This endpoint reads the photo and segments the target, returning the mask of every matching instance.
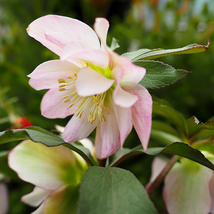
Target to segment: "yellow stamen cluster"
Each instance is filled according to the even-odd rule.
[[[84,98],[78,95],[76,90],[73,91],[73,92],[69,94],[62,97],[64,103],[70,102],[71,103],[69,106],[70,108],[75,105],[78,101],[82,99],[81,103],[78,106],[76,110],[75,116],[77,116],[80,118],[87,107],[91,106],[91,102],[92,103],[92,107],[91,107],[88,119],[88,121],[91,125],[96,119],[97,114],[98,115],[100,122],[106,121],[106,119],[104,115],[104,110],[108,115],[109,113],[108,109],[104,106],[104,103],[107,92],[100,94],[87,97]],[[67,79],[58,79],[59,87],[59,91],[62,91],[71,90],[75,88],[75,83],[77,78],[77,74],[75,73],[74,72],[74,76],[68,76]]]
[[[96,115],[98,115],[100,122],[106,121],[106,119],[103,113],[103,111],[107,111],[106,112],[108,115],[109,113],[108,109],[104,106],[105,96],[106,98],[106,92],[102,93],[104,94],[93,95],[93,105],[90,110],[90,113],[88,118],[88,122],[92,124],[96,119]]]

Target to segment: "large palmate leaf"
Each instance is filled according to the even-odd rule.
[[[139,83],[140,84],[147,88],[157,88],[167,86],[174,83],[179,80],[185,77],[189,72],[184,70],[176,69],[171,66],[158,61],[148,60],[142,60],[134,62],[135,65],[146,68],[146,74],[144,77]]]
[[[88,169],[83,177],[82,182],[80,188],[80,196],[79,201],[78,214],[117,214],[127,213],[134,214],[144,213],[145,214],[153,214],[158,213],[149,198],[143,186],[134,175],[130,172],[126,170],[114,167],[108,168],[94,166],[88,168]]]
[[[96,165],[96,164],[90,154],[90,151],[79,143],[77,142],[69,144],[64,142],[62,138],[50,132],[38,127],[28,127],[30,128],[20,129],[13,129],[1,132],[0,133],[0,144],[16,141],[29,139],[35,142],[39,142],[49,147],[57,146],[62,145],[67,147],[71,149],[79,154],[85,159],[88,164],[92,165]]]
[[[155,156],[160,154],[161,153],[173,154],[176,155],[187,158],[203,165],[213,170],[214,170],[214,165],[207,159],[205,157],[200,151],[196,149],[185,143],[181,142],[176,142],[163,147],[148,148],[146,152],[143,150],[141,146],[139,146],[133,149],[131,149],[128,151],[127,152],[127,148],[123,154],[120,150],[120,154],[115,156],[115,158],[111,164],[111,166],[115,166],[117,165],[124,160],[130,157],[135,155],[142,154],[155,155]]]
[[[138,60],[149,60],[154,59],[165,56],[174,55],[187,54],[200,53],[206,51],[209,47],[210,44],[208,40],[208,44],[205,46],[206,45],[191,44],[181,48],[171,49],[165,49],[167,50],[161,49],[152,49],[154,50],[146,49],[141,49],[133,52],[125,53],[121,56],[124,56],[130,59],[134,62]]]

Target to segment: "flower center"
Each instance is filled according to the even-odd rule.
[[[106,108],[104,104],[106,96],[108,92],[103,92],[105,93],[90,96],[86,97],[83,97],[79,96],[75,88],[76,78],[77,80],[77,75],[75,72],[73,76],[67,76],[67,79],[58,79],[59,87],[59,91],[68,91],[72,93],[66,95],[62,97],[64,103],[70,102],[69,108],[70,106],[70,108],[76,104],[77,104],[77,102],[81,100],[80,104],[77,106],[75,116],[81,117],[84,111],[88,108],[90,108],[88,119],[88,121],[91,125],[96,119],[98,115],[100,122],[106,121],[104,114],[105,111],[108,115],[110,113],[109,112],[107,108]]]

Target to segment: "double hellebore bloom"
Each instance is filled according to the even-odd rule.
[[[27,30],[28,34],[40,42],[45,46],[58,55],[61,59],[48,61],[40,65],[29,75],[30,79],[30,85],[37,90],[50,89],[44,96],[41,105],[41,109],[42,115],[48,118],[64,118],[70,115],[74,115],[66,126],[62,136],[65,141],[69,143],[74,141],[78,141],[88,136],[96,127],[95,152],[97,158],[103,159],[109,156],[121,148],[133,125],[140,139],[144,149],[146,150],[150,134],[151,126],[152,100],[150,95],[146,89],[137,83],[144,77],[146,71],[144,68],[136,66],[127,58],[120,56],[112,51],[106,44],[106,40],[109,24],[107,20],[103,18],[97,18],[94,26],[95,32],[89,26],[78,20],[61,16],[49,15],[40,18],[31,23]]]
[[[9,154],[9,165],[19,176],[23,180],[31,183],[35,185],[34,191],[22,197],[22,201],[31,206],[40,207],[32,214],[51,213],[53,214],[58,213],[76,213],[78,197],[78,191],[81,180],[85,172],[88,167],[87,164],[81,156],[64,146],[51,147],[47,147],[44,145],[39,143],[35,143],[29,140],[26,140],[21,143],[12,150]]]

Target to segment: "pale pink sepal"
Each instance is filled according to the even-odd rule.
[[[182,158],[179,162],[175,163],[173,167],[168,174],[165,179],[164,184],[164,189],[163,194],[167,209],[170,214],[179,214],[183,213],[200,214],[208,214],[211,206],[211,199],[209,189],[209,182],[213,175],[213,171],[199,164],[194,162],[187,159]]]
[[[74,89],[69,91],[69,93],[66,91],[59,91],[58,88],[52,88],[43,96],[41,104],[41,109],[42,115],[48,118],[64,118],[75,113],[75,106],[71,107],[71,108],[69,107],[71,103],[69,102],[64,103],[62,97],[69,94],[70,93],[74,92]],[[74,95],[70,97],[69,98],[76,96]],[[76,103],[78,104],[80,101]]]
[[[35,143],[29,140],[26,140],[21,143],[12,150],[9,154],[9,165],[13,170],[17,172],[18,176],[23,180],[31,183],[41,188],[49,190],[53,190],[64,184],[68,182],[66,176],[67,171],[63,169],[75,163],[75,157],[70,149],[63,146],[53,147],[48,147],[40,143]]]
[[[26,195],[22,196],[21,201],[31,206],[35,206],[36,207],[40,205],[44,200],[51,192],[53,190],[47,190],[37,187],[35,187],[32,192]]]
[[[8,191],[6,185],[4,183],[0,183],[0,214],[7,214],[9,206],[8,201],[9,200],[8,195]]]
[[[158,157],[155,157],[152,163],[152,172],[150,180],[150,182],[153,182],[157,177],[166,165],[167,163],[168,162]]]
[[[131,131],[132,127],[131,117],[132,117],[131,109],[129,108],[123,108],[119,106],[113,105],[112,105],[114,109],[114,113],[118,123],[120,135],[120,142],[121,150],[125,140]]]
[[[129,108],[134,105],[134,104],[138,99],[138,97],[137,96],[130,93],[124,90],[120,87],[120,83],[123,76],[124,69],[120,66],[118,66],[114,68],[112,72],[112,75],[116,81],[117,84],[115,89],[113,93],[113,99],[115,104],[121,107],[128,108]]]
[[[61,60],[67,60],[73,62],[77,62],[74,64],[81,63],[83,67],[87,66],[87,62],[89,62],[105,70],[108,66],[109,61],[108,57],[105,53],[100,50],[82,50],[78,52],[74,52],[76,51],[72,49],[73,44],[69,44],[64,47],[61,57]]]
[[[45,206],[44,201],[35,211],[30,214],[44,214],[44,210]]]
[[[131,107],[132,109],[132,122],[144,149],[146,152],[150,136],[151,131],[152,111],[152,98],[147,89],[144,87],[140,85],[135,85],[132,89],[128,87],[126,87],[126,90],[129,92],[138,96],[138,99],[136,103]]]
[[[214,212],[214,172],[211,179],[210,178],[209,187],[210,192],[212,203],[212,204],[209,212],[213,214]]]
[[[32,73],[27,76],[31,78],[28,83],[34,88],[37,90],[47,89],[59,87],[58,79],[63,79],[63,77],[66,81],[68,76],[73,76],[73,74],[78,72],[80,68],[72,63],[67,61],[56,60],[52,60],[43,63],[38,66]]]
[[[65,142],[70,143],[72,142],[81,140],[89,136],[90,133],[94,130],[98,123],[98,117],[91,125],[88,121],[88,118],[91,106],[89,104],[89,107],[85,109],[80,119],[78,116],[74,115],[72,117],[66,126],[62,136]]]
[[[114,82],[114,80],[113,79],[109,79],[102,74],[88,67],[83,67],[85,68],[80,69],[76,83],[76,89],[77,91],[80,96],[89,96],[103,93],[109,89],[112,85]]]
[[[106,46],[106,40],[109,27],[109,22],[104,18],[96,18],[95,21],[94,28],[96,33],[101,41],[102,45]]]
[[[134,65],[130,59],[120,56],[119,63],[123,68],[124,69],[124,73],[123,77],[121,81],[121,85],[123,85],[124,82],[133,82],[137,83],[141,81],[145,75],[146,73],[146,69],[142,67]]]
[[[100,122],[97,127],[96,133],[95,144],[95,156],[99,159],[104,159],[108,157],[120,149],[121,145],[120,140],[120,132],[117,120],[114,114],[112,107],[109,107],[108,109],[110,113],[107,117],[106,115],[106,121]]]
[[[48,15],[37,19],[30,24],[27,31],[30,36],[34,38],[59,56],[61,53],[63,48],[68,44],[72,42],[80,42],[88,49],[100,49],[100,44],[98,38],[96,34],[89,26],[82,22],[75,19],[70,18],[62,16],[52,15]]]

